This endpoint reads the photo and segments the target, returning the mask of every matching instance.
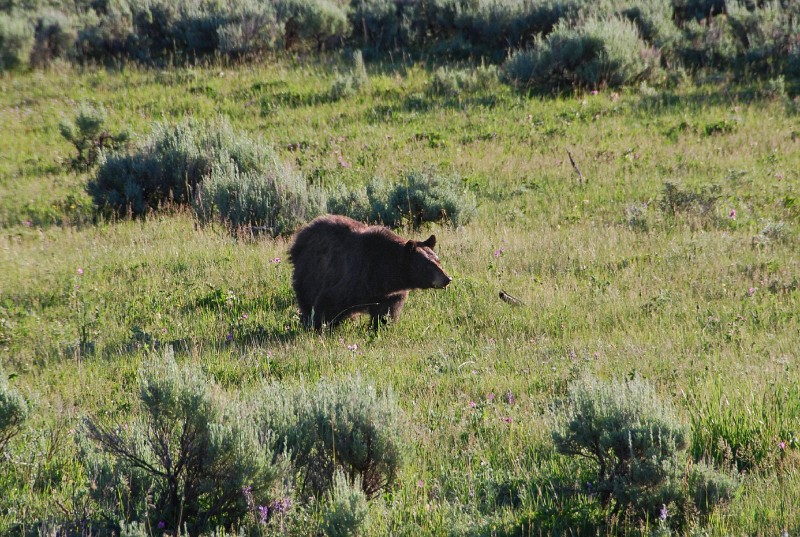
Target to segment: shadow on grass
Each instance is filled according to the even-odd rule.
[[[483,501],[482,510],[490,514],[501,509],[511,509],[515,519],[499,526],[497,521],[490,521],[472,528],[466,535],[473,537],[493,536],[497,537],[527,535],[594,535],[607,533],[607,527],[602,508],[596,500],[576,483],[574,479],[570,481],[555,478],[551,479],[502,481],[493,483]],[[523,496],[533,500],[534,506],[523,506]]]

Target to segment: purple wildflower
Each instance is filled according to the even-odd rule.
[[[786,446],[786,442],[784,441],[782,441],[778,443],[779,447],[782,451],[785,450]]]
[[[753,287],[750,287],[748,290],[748,296],[753,296],[756,291],[757,290]]]
[[[354,352],[358,350],[358,346],[355,342],[354,344],[346,346],[348,350]]]
[[[515,402],[515,398],[512,392],[509,390],[506,394],[506,400],[508,404],[513,405]]]
[[[508,424],[512,423],[512,418],[510,417],[501,417],[501,421],[502,421]]]
[[[421,478],[417,483],[418,488],[423,488],[424,486],[424,482]]]
[[[496,259],[497,258],[501,257],[504,253],[504,250],[501,248],[494,250],[493,255]]]
[[[493,403],[495,398],[495,394],[492,392],[487,395],[487,400],[490,402],[488,403]]]
[[[258,506],[258,513],[260,520],[262,524],[267,524],[270,515],[269,508],[268,506],[262,505],[263,506]]]
[[[269,512],[275,514],[285,514],[290,510],[291,506],[291,500],[288,496],[283,498],[274,500],[269,504]]]
[[[80,276],[82,276],[84,274],[84,270],[83,269],[79,267],[77,270],[77,274]]]
[[[159,521],[157,525],[159,530],[160,528],[161,530],[165,529],[166,525],[166,523],[162,520],[163,521]]]
[[[271,263],[276,264],[280,264],[281,262],[281,258],[279,257],[275,257],[270,260]]]
[[[249,485],[242,487],[242,493],[245,499],[249,509],[252,510],[255,508],[255,501],[252,492],[252,486]]]
[[[228,333],[226,336],[226,341],[231,342],[233,339],[233,334],[232,332],[228,332]]]
[[[736,211],[735,209],[731,209],[729,216],[731,220],[735,220],[736,218]]]
[[[249,319],[248,318],[248,314],[247,313],[243,313],[242,315],[242,319],[245,320]]]
[[[667,508],[665,504],[662,504],[662,506],[660,510],[659,518],[661,521],[665,521],[668,517],[668,512]]]
[[[476,408],[476,404],[475,402],[471,400],[469,403],[470,408]]]

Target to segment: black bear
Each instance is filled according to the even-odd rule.
[[[441,267],[439,259],[432,249],[437,244],[434,234],[423,242],[403,239],[386,227],[367,225],[344,216],[319,216],[298,232],[289,251],[289,256],[294,266],[293,285],[301,311],[301,320],[305,326],[320,328],[325,324],[332,327],[359,313],[370,313],[372,327],[376,328],[390,317],[394,320],[398,318],[410,289],[445,288],[453,280]]]

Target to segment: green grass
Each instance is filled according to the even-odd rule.
[[[412,425],[407,432],[409,454],[397,490],[374,504],[372,535],[505,534],[648,532],[643,528],[601,526],[598,509],[576,484],[588,467],[554,453],[546,410],[584,369],[606,379],[640,375],[676,404],[695,431],[694,453],[743,472],[741,493],[700,525],[709,534],[771,534],[800,531],[800,413],[798,247],[800,156],[797,121],[779,100],[759,100],[751,90],[688,86],[651,92],[529,98],[499,84],[486,91],[439,98],[428,91],[433,72],[421,66],[367,65],[371,84],[358,95],[330,102],[336,63],[277,60],[261,65],[221,65],[164,71],[61,68],[0,78],[0,360],[34,410],[22,434],[13,441],[0,480],[0,532],[51,531],[94,513],[82,499],[89,484],[77,457],[75,438],[86,415],[126,421],[135,395],[136,372],[146,355],[172,343],[179,360],[198,363],[225,391],[248,393],[266,379],[305,383],[357,373],[395,392]],[[234,240],[222,229],[196,227],[191,214],[178,208],[135,221],[94,222],[84,187],[90,176],[66,171],[72,146],[57,133],[60,119],[72,119],[79,101],[102,103],[112,132],[126,129],[142,137],[154,121],[226,115],[235,127],[275,144],[281,156],[318,185],[358,184],[428,166],[459,173],[478,197],[478,216],[462,229],[435,226],[402,234],[422,238],[436,232],[442,264],[455,280],[446,291],[412,292],[400,322],[372,336],[363,318],[326,335],[300,329],[284,240]],[[659,208],[668,181],[690,192],[718,184],[719,197],[709,215],[690,210],[670,216]],[[784,240],[754,243],[766,222],[785,222]],[[646,201],[646,231],[627,224],[625,208]],[[579,184],[566,155],[569,149],[588,182]],[[515,308],[497,298],[503,289],[525,303]]]

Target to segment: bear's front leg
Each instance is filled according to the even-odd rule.
[[[377,330],[381,326],[387,324],[389,316],[395,322],[398,320],[403,308],[408,292],[403,291],[389,295],[379,302],[377,305],[370,307],[371,324],[370,325],[373,330]]]

